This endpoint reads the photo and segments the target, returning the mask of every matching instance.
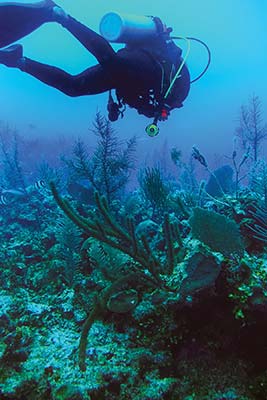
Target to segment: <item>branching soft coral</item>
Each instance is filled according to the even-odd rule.
[[[164,286],[159,273],[171,274],[177,261],[179,254],[178,250],[182,247],[182,242],[179,234],[178,227],[170,223],[169,217],[166,213],[163,229],[166,246],[165,259],[162,261],[152,250],[148,242],[146,237],[141,235],[140,239],[136,237],[134,222],[132,218],[128,218],[127,223],[127,228],[122,227],[113,217],[109,210],[105,197],[100,197],[96,191],[95,197],[97,208],[97,212],[91,213],[90,218],[85,218],[79,215],[72,207],[68,201],[60,196],[53,182],[50,185],[53,195],[57,203],[62,210],[79,228],[83,230],[88,237],[92,237],[130,256],[139,267],[133,266],[130,272],[122,276],[101,292],[96,298],[91,311],[83,327],[79,349],[79,362],[81,370],[85,370],[85,353],[88,331],[93,323],[108,306],[112,295],[122,291],[126,288],[131,288],[141,285],[151,286],[155,288]],[[124,299],[125,301],[125,292],[123,294]]]
[[[111,126],[110,122],[97,112],[94,124],[93,131],[97,137],[97,145],[92,155],[89,154],[84,143],[79,139],[73,148],[73,158],[65,161],[69,167],[71,172],[76,177],[88,180],[94,189],[98,191],[101,195],[105,195],[109,204],[114,198],[125,186],[128,181],[130,173],[134,166],[134,154],[136,146],[136,141],[135,136],[123,145],[122,141],[119,141],[114,130]]]
[[[150,247],[146,237],[143,234],[139,240],[136,236],[134,223],[132,218],[127,218],[127,228],[122,227],[113,217],[110,212],[105,196],[101,197],[98,192],[94,193],[98,212],[90,215],[90,219],[82,217],[73,209],[68,201],[60,196],[53,182],[50,185],[53,195],[58,205],[71,220],[90,237],[92,237],[128,255],[141,266],[142,269],[149,271],[151,277],[159,283],[160,282],[159,273],[165,270],[168,273],[172,272],[175,261],[175,255],[177,254],[176,243],[181,244],[178,228],[170,224],[167,213],[165,216],[164,234],[167,245],[167,253],[166,264],[161,261],[153,252]]]

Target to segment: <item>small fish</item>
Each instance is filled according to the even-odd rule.
[[[46,187],[46,185],[45,181],[41,179],[42,180],[39,180],[34,183],[34,187],[35,189],[39,190]]]
[[[8,201],[5,195],[1,194],[0,197],[0,205],[7,205],[8,203]]]
[[[47,191],[46,185],[45,181],[41,179],[41,180],[36,181],[35,183],[31,185],[26,187],[24,191],[24,189],[2,189],[0,196],[0,205],[5,205],[9,204],[18,200],[18,198],[27,196],[31,194],[36,191],[45,192]]]
[[[26,191],[28,195],[35,193],[36,191],[42,194],[43,194],[47,193],[48,189],[48,188],[46,184],[45,180],[41,179],[34,182],[34,183],[26,187]]]
[[[24,196],[26,195],[26,191],[22,189],[3,189],[2,192],[3,195],[7,195],[11,194],[9,195],[20,196]]]
[[[0,205],[7,205],[11,203],[17,199],[21,197],[23,197],[27,194],[25,190],[21,189],[2,189],[0,196]]]

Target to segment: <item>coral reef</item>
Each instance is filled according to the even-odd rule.
[[[267,398],[266,349],[265,334],[267,327],[267,297],[265,164],[254,166],[247,187],[241,188],[238,175],[238,191],[228,191],[219,176],[213,173],[213,184],[219,180],[220,190],[207,192],[205,182],[196,182],[195,168],[182,162],[178,149],[172,150],[172,158],[177,167],[186,172],[186,179],[179,178],[179,183],[163,175],[157,166],[145,170],[143,183],[127,193],[125,189],[131,167],[133,143],[122,150],[113,137],[105,121],[100,118],[96,129],[102,129],[95,153],[98,163],[89,159],[82,143],[59,171],[43,167],[43,177],[52,183],[44,188],[31,190],[30,195],[0,205],[0,269],[0,400],[178,400],[263,400]],[[79,169],[84,161],[82,173],[95,171],[94,179],[88,179],[93,187],[76,196],[81,183],[68,192],[71,166]],[[107,161],[107,183],[103,181],[100,152],[109,143],[113,146]],[[195,148],[190,163],[197,161],[210,174],[206,158]],[[1,175],[1,183],[9,178]]]

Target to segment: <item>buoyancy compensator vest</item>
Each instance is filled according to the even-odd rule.
[[[118,119],[119,115],[123,116],[126,104],[137,109],[140,114],[153,118],[153,123],[146,127],[146,131],[149,136],[154,136],[158,134],[159,130],[157,126],[157,122],[166,120],[173,108],[179,108],[183,106],[182,102],[187,96],[190,87],[190,83],[197,81],[205,73],[209,66],[211,56],[210,51],[207,45],[199,39],[174,36],[169,36],[173,28],[167,28],[159,17],[128,15],[112,12],[104,15],[100,23],[100,31],[103,37],[110,42],[126,44],[125,48],[118,51],[137,51],[145,53],[153,62],[156,68],[160,71],[157,75],[157,82],[150,87],[137,87],[136,90],[128,90],[123,87],[116,89],[117,103],[114,101],[110,91],[108,107],[110,120],[114,121]],[[185,64],[190,50],[190,40],[194,40],[200,43],[206,48],[209,58],[206,67],[198,77],[191,81],[188,69]],[[182,59],[182,50],[172,40],[181,39],[187,41],[187,50],[185,55]]]

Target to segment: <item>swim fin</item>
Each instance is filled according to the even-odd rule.
[[[44,23],[51,21],[51,12],[50,12],[55,4],[52,0],[45,0],[35,3],[28,3],[8,2],[0,3],[0,48],[7,46],[27,35],[34,31]]]

